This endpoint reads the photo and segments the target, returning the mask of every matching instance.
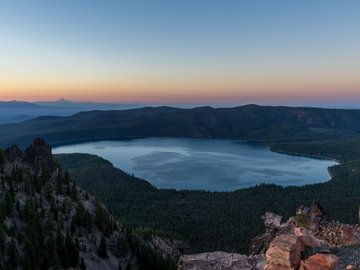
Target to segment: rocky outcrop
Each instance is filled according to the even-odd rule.
[[[310,220],[316,223],[319,223],[327,220],[328,218],[328,217],[324,209],[319,203],[316,203],[312,205],[308,213]]]
[[[219,252],[182,256],[178,265],[178,270],[227,269],[244,269],[279,270],[342,270],[347,267],[350,269],[360,269],[360,249],[358,248],[360,244],[360,226],[343,224],[337,221],[331,220],[319,204],[315,204],[310,207],[301,206],[297,209],[295,218],[291,218],[286,222],[282,222],[282,217],[272,213],[266,213],[263,217],[265,228],[265,233],[257,237],[252,240],[250,250],[252,255],[249,257],[237,254]],[[254,258],[258,258],[255,264]]]
[[[317,254],[312,256],[307,259],[302,261],[299,270],[331,270],[338,266],[339,262],[339,258],[334,255],[324,254]]]
[[[298,237],[294,235],[279,235],[272,241],[266,253],[266,263],[265,270],[288,270],[297,269],[300,264],[301,260],[301,255],[302,249],[300,241]]]
[[[42,170],[47,169],[49,174],[53,172],[58,168],[53,158],[51,148],[43,139],[37,138],[33,142],[23,153],[16,145],[14,145],[7,149],[5,149],[5,158],[8,164],[5,164],[5,168],[8,175],[12,172],[13,166],[18,166],[25,167],[33,172],[38,175],[42,173]]]
[[[166,257],[171,258],[176,262],[177,262],[182,254],[187,254],[191,250],[190,246],[186,242],[179,240],[162,236],[153,235],[151,239],[145,238],[147,239],[141,239],[141,242],[145,245],[149,247],[154,250]]]
[[[260,256],[253,256],[247,257],[247,256],[234,253],[218,252],[211,252],[207,253],[203,253],[191,255],[182,255],[178,263],[178,270],[258,270],[262,269],[264,263],[264,259]]]
[[[50,146],[40,139],[36,139],[23,153],[16,145],[1,152],[0,175],[0,194],[1,216],[0,228],[1,238],[0,244],[6,247],[6,253],[0,249],[0,269],[130,269],[172,269],[181,252],[179,248],[184,246],[180,240],[164,238],[152,232],[145,235],[134,232],[130,226],[123,226],[111,212],[97,199],[76,185],[69,175],[58,167],[53,159]],[[7,253],[10,248],[12,253]]]
[[[278,222],[282,217],[270,214],[265,215],[270,219],[265,224],[266,234],[270,240],[271,235],[279,235],[271,243],[266,253],[266,264],[265,269],[301,269],[305,270],[330,269],[340,270],[349,265],[356,267],[360,267],[359,249],[355,247],[360,245],[360,227],[356,225],[341,224],[340,222],[330,219],[320,204],[315,204],[310,207],[301,206],[297,209],[295,219],[295,224],[292,232],[286,231],[286,235],[281,235],[278,231],[285,227],[285,223]],[[300,255],[296,248],[298,247],[297,242],[300,241]],[[288,239],[284,241],[279,241],[278,238]],[[264,236],[254,238],[257,240]],[[300,265],[296,264],[301,260]]]
[[[325,240],[318,239],[307,230],[306,229],[296,227],[293,235],[281,235],[275,238],[275,240],[271,243],[266,255],[266,263],[265,270],[295,270],[300,269],[307,270],[334,269],[340,261],[335,255],[318,253],[304,260],[302,260],[308,250],[316,250],[319,252],[325,251],[331,253],[329,248],[324,249],[324,247],[328,247],[329,245]]]
[[[329,246],[329,243],[328,243],[324,240],[319,239],[314,236],[310,231],[304,228],[301,228],[297,227],[295,228],[294,229],[294,235],[299,239],[302,251],[306,249],[304,248],[313,248]]]
[[[341,234],[342,244],[345,245],[359,245],[360,243],[360,233],[352,226],[344,226],[341,230]]]
[[[35,172],[39,172],[40,171],[44,168],[48,168],[51,172],[55,170],[56,168],[56,164],[54,160],[53,160],[51,147],[47,144],[46,143],[43,139],[38,138],[33,141],[33,143],[25,150],[24,155],[24,162],[28,164],[32,167]]]
[[[319,224],[321,224],[326,223],[329,219],[325,211],[321,205],[317,203],[314,203],[310,208],[305,206],[301,206],[296,210],[296,214],[295,218],[297,227],[304,227],[313,230],[319,226]]]
[[[291,218],[286,222],[282,222],[282,217],[273,213],[267,212],[261,218],[263,219],[265,227],[265,233],[254,238],[251,241],[249,253],[253,255],[258,254],[264,254],[268,248],[270,244],[275,238],[276,236],[286,234],[290,234],[293,230],[295,226],[295,219]]]
[[[21,162],[23,159],[23,154],[21,150],[20,150],[18,146],[14,145],[9,148],[5,149],[5,155],[7,160],[12,163],[17,162]]]

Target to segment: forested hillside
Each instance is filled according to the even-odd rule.
[[[115,168],[108,162],[95,156],[79,154],[63,155],[55,156],[80,185],[103,199],[121,220],[137,227],[149,227],[155,230],[164,230],[175,235],[179,234],[191,242],[194,251],[210,251],[217,250],[246,252],[250,239],[264,230],[260,217],[267,211],[279,213],[285,217],[289,217],[298,205],[319,202],[330,211],[331,216],[343,222],[352,223],[357,222],[356,218],[360,199],[360,161],[357,154],[358,147],[352,143],[354,139],[348,139],[335,142],[293,144],[275,145],[282,151],[290,152],[295,150],[298,154],[330,157],[343,160],[341,164],[329,169],[333,179],[325,183],[309,185],[301,187],[284,187],[273,185],[261,185],[256,187],[229,192],[181,191],[157,189]],[[334,151],[331,146],[337,146]]]
[[[0,145],[7,146],[16,143],[23,147],[29,144],[34,137],[40,136],[48,141],[52,145],[66,144],[66,143],[107,139],[117,139],[141,137],[185,137],[253,139],[269,142],[329,139],[358,135],[360,130],[360,110],[350,110],[288,107],[277,107],[250,105],[231,108],[220,108],[202,107],[190,109],[183,109],[167,107],[144,108],[138,109],[115,111],[93,111],[79,113],[69,117],[41,117],[20,123],[4,125],[0,127]]]

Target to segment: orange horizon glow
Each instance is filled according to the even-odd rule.
[[[161,102],[165,103],[188,102],[239,102],[243,101],[254,102],[303,100],[316,101],[337,101],[341,100],[360,101],[360,82],[351,78],[328,77],[326,81],[316,78],[312,79],[288,76],[287,80],[275,77],[261,78],[257,81],[252,78],[243,78],[241,82],[229,79],[225,81],[209,78],[187,82],[186,80],[170,81],[145,81],[133,82],[129,81],[106,83],[94,81],[89,83],[72,81],[67,83],[59,81],[55,83],[49,81],[33,80],[27,82],[21,79],[5,82],[0,79],[0,100],[18,100],[31,101],[54,100],[64,97],[71,100],[78,101],[113,102]]]

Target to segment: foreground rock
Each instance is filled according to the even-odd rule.
[[[251,241],[249,253],[253,255],[258,254],[264,254],[268,248],[270,244],[275,238],[276,236],[286,234],[291,234],[295,226],[295,220],[292,216],[287,222],[282,222],[282,217],[273,213],[266,213],[261,218],[263,219],[266,231],[265,233],[256,237]]]
[[[295,228],[294,229],[294,235],[298,237],[299,240],[301,245],[301,249],[303,252],[305,248],[309,248],[326,247],[330,245],[324,240],[319,239],[314,236],[310,231],[304,228],[301,228],[297,227]]]
[[[294,234],[277,236],[271,243],[269,248],[266,253],[266,263],[265,270],[283,270],[298,269],[301,264],[300,269],[306,270],[329,269],[334,269],[340,260],[334,255],[317,254],[311,257],[307,260],[300,261],[308,250],[316,250],[320,252],[332,253],[328,243],[324,240],[318,239],[307,229],[295,227]],[[337,263],[331,263],[333,258]]]
[[[301,262],[301,265],[299,270],[330,270],[335,269],[336,265],[337,267],[339,263],[339,258],[334,255],[318,254],[316,254]]]
[[[295,217],[290,219],[286,222],[282,222],[282,217],[271,213],[266,213],[263,217],[265,228],[265,233],[252,239],[249,253],[254,255],[257,254],[265,253],[269,246],[276,236],[286,234],[303,234],[301,231],[307,230],[312,236],[312,240],[319,241],[317,240],[324,241],[329,245],[333,246],[346,245],[360,245],[360,225],[353,225],[341,224],[340,222],[330,219],[324,210],[322,206],[318,204],[315,204],[310,207],[301,206],[297,209]],[[298,227],[297,231],[293,230]],[[325,243],[317,243],[322,245]]]
[[[181,257],[178,263],[178,270],[253,270],[262,269],[264,264],[264,259],[260,256],[254,256],[246,257],[248,256],[233,253],[219,252],[211,252],[209,253],[203,253],[191,255],[185,255]]]
[[[265,270],[286,270],[297,269],[300,264],[301,260],[301,255],[302,249],[300,241],[298,236],[292,235],[280,235],[275,238],[270,245],[270,246],[266,253],[266,263]]]
[[[341,234],[342,244],[345,245],[359,245],[360,243],[360,233],[352,226],[344,226],[341,230]]]
[[[201,270],[240,269],[245,270],[250,269],[273,270],[343,270],[347,267],[350,269],[360,269],[360,225],[347,225],[330,219],[320,204],[315,204],[310,207],[301,206],[297,209],[295,217],[289,218],[287,222],[282,222],[282,217],[272,213],[266,213],[263,217],[265,228],[265,233],[254,238],[251,243],[250,251],[251,257],[232,253],[216,252],[182,256],[178,264],[178,270]]]
[[[263,217],[265,228],[265,233],[256,237],[251,242],[250,251],[251,257],[232,253],[216,252],[182,256],[178,264],[178,270],[224,270],[228,269],[245,270],[251,269],[272,270],[331,270],[360,269],[360,225],[355,225],[341,224],[340,222],[331,220],[319,204],[315,204],[310,207],[301,206],[297,209],[295,217],[289,218],[287,222],[282,222],[282,217],[272,213],[266,213]]]

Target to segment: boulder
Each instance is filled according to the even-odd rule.
[[[339,262],[339,258],[334,255],[326,254],[316,254],[303,261],[302,260],[299,270],[331,270],[338,266]]]
[[[296,269],[299,267],[301,260],[301,252],[302,250],[300,241],[298,237],[294,235],[279,235],[272,241],[266,253],[266,261],[265,270],[291,270]]]
[[[316,229],[318,225],[328,221],[328,217],[325,211],[321,205],[317,203],[315,203],[309,208],[304,206],[300,206],[296,211],[296,217],[295,215],[296,222],[296,226],[299,227],[305,227],[312,230]]]
[[[261,217],[263,219],[266,230],[264,234],[259,235],[251,240],[250,248],[249,253],[253,255],[260,254],[264,254],[268,248],[270,244],[275,238],[276,236],[284,234],[289,234],[292,232],[295,225],[295,221],[294,218],[289,218],[287,222],[282,222],[282,217],[278,215],[269,212]]]
[[[296,209],[296,215],[306,215],[304,216],[308,215],[308,214],[310,210],[311,209],[303,205],[302,205]]]
[[[266,214],[262,216],[263,221],[264,219],[264,224],[266,228],[280,227],[281,225],[282,217],[276,214],[269,212],[267,212],[268,213],[264,213]]]
[[[360,233],[355,230],[354,227],[350,226],[344,226],[341,230],[341,240],[343,245],[356,245],[360,244]]]
[[[260,256],[248,257],[247,256],[233,253],[219,252],[210,252],[208,253],[204,253],[189,255],[185,255],[181,256],[179,261],[177,265],[177,270],[252,270],[257,269],[255,265],[261,265],[261,260],[263,260]]]
[[[309,214],[310,219],[316,222],[319,222],[325,219],[326,219],[327,216],[325,211],[323,207],[318,203],[316,203],[311,206],[311,207],[308,214]]]
[[[304,228],[301,228],[298,227],[294,228],[294,235],[296,235],[299,239],[301,246],[301,250],[303,251],[306,247],[309,248],[313,248],[329,246],[329,244],[325,241],[317,238],[308,230]]]

